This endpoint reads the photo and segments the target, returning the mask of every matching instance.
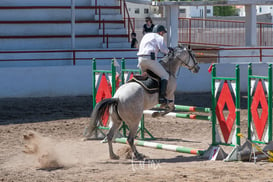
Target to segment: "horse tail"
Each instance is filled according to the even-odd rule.
[[[101,121],[104,114],[104,113],[109,110],[107,109],[111,106],[117,106],[118,104],[118,98],[109,98],[105,99],[96,104],[95,108],[94,108],[92,113],[91,115],[91,119],[89,125],[85,130],[84,135],[86,137],[90,137],[97,126],[99,121]],[[115,108],[114,111],[116,110],[116,107],[113,108]]]

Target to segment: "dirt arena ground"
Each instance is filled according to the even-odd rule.
[[[272,172],[273,164],[269,162],[236,162],[208,161],[192,155],[162,150],[138,147],[139,151],[150,158],[144,161],[136,161],[133,159],[126,159],[122,154],[120,160],[110,160],[108,156],[108,148],[107,144],[102,144],[100,140],[82,141],[82,134],[91,112],[92,97],[85,97],[36,98],[12,99],[0,99],[0,181],[41,182],[73,182],[83,181],[90,182],[100,181],[111,182],[124,182],[131,181],[146,182],[197,181],[205,181],[209,182],[214,181],[228,182],[249,181],[265,182],[273,181]],[[204,121],[183,119],[167,119],[165,118],[155,119],[147,117],[145,123],[148,130],[157,138],[157,142],[207,149],[211,141],[211,125],[208,121]],[[176,104],[204,106],[209,108],[211,100],[209,94],[178,94],[176,97]],[[31,154],[23,152],[25,149],[23,135],[28,133],[29,130],[34,131],[36,137],[35,141],[39,148],[35,153]],[[243,107],[241,116],[242,126],[245,126],[247,119],[245,107],[247,102],[243,97],[241,101]],[[114,144],[114,151],[121,154],[126,146],[122,144]],[[51,169],[45,168],[52,163],[60,167]],[[29,148],[28,153],[36,149],[35,148]]]

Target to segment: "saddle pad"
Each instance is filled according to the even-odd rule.
[[[141,85],[148,93],[152,94],[158,92],[159,92],[159,81],[151,78],[150,77],[146,77],[146,79],[145,79],[142,77],[139,78],[139,76],[137,77],[134,76],[131,80],[127,81],[130,82],[135,82]]]

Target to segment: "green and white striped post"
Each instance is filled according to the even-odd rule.
[[[240,103],[240,70],[239,65],[236,65],[235,74],[235,78],[236,84],[235,82],[236,87],[235,90],[236,94],[235,98],[236,116],[235,130],[236,138],[236,144],[237,146],[241,145],[240,136],[238,135],[241,131],[240,130],[240,108],[241,110]]]
[[[116,89],[116,78],[115,80],[116,74],[116,69],[114,65],[114,59],[112,59],[111,64],[111,70],[97,70],[96,61],[95,57],[94,59],[93,57],[92,64],[92,78],[93,76],[92,81],[93,81],[92,84],[93,88],[92,92],[93,96],[93,106],[94,108],[97,103],[96,102],[97,86],[96,84],[97,82],[96,78],[97,79],[96,75],[99,74],[111,74],[112,78],[111,77],[112,91],[112,97],[115,93]]]
[[[216,68],[214,63],[212,67],[212,73],[211,71],[212,76],[210,77],[212,77],[211,82],[211,96],[212,102],[211,113],[212,129],[212,146],[216,146],[217,145],[216,138],[216,108],[215,110],[216,106],[216,101],[215,84],[215,79],[214,79],[216,76]]]
[[[258,143],[265,144],[270,142],[271,140],[272,142],[272,64],[269,64],[268,67],[268,72],[267,76],[263,76],[255,75],[252,74],[252,66],[251,62],[248,66],[248,139],[253,142]],[[252,102],[253,100],[252,91],[252,87],[254,87],[251,82],[253,80],[262,80],[268,83],[268,85],[266,89],[267,95],[267,100],[268,110],[266,111],[263,110],[262,112],[268,112],[267,122],[268,128],[267,132],[262,140],[253,140],[251,136],[252,136],[252,129],[251,127],[253,120],[251,109]]]
[[[111,64],[111,70],[97,70],[97,67],[96,60],[94,57],[92,60],[92,85],[93,103],[93,109],[96,106],[97,102],[96,103],[97,87],[97,74],[111,74],[112,78],[111,76],[112,92],[112,97],[115,93],[116,89],[116,69],[114,63],[114,59],[112,59]],[[106,135],[100,130],[109,130],[109,127],[99,126],[98,127],[99,131],[103,134]],[[96,135],[97,137],[97,132]]]
[[[230,143],[222,142],[217,142],[216,139],[217,134],[216,132],[217,128],[216,127],[217,123],[216,110],[217,103],[216,88],[216,80],[219,81],[223,80],[224,81],[235,81],[235,111],[236,115],[235,130],[236,140],[235,145],[237,146],[241,145],[240,144],[240,137],[236,134],[240,133],[240,70],[239,65],[236,65],[235,73],[235,77],[217,77],[216,74],[216,68],[214,63],[212,67],[211,87],[211,92],[212,106],[211,111],[212,131],[212,146],[223,145],[230,146],[234,146],[234,144]]]

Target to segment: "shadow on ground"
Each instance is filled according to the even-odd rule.
[[[76,97],[54,97],[32,98],[12,98],[0,99],[0,125],[7,124],[39,122],[56,120],[61,119],[68,119],[84,117],[89,117],[92,111],[92,96],[78,96]],[[211,107],[211,93],[177,93],[175,97],[175,103],[181,105],[186,105],[204,107]],[[247,97],[243,94],[241,94],[241,108],[246,108],[247,104]]]
[[[79,96],[77,97],[54,97],[32,98],[14,98],[0,99],[0,125],[14,123],[24,123],[39,122],[55,120],[62,119],[67,119],[83,117],[89,117],[91,113],[92,109],[92,96]]]

